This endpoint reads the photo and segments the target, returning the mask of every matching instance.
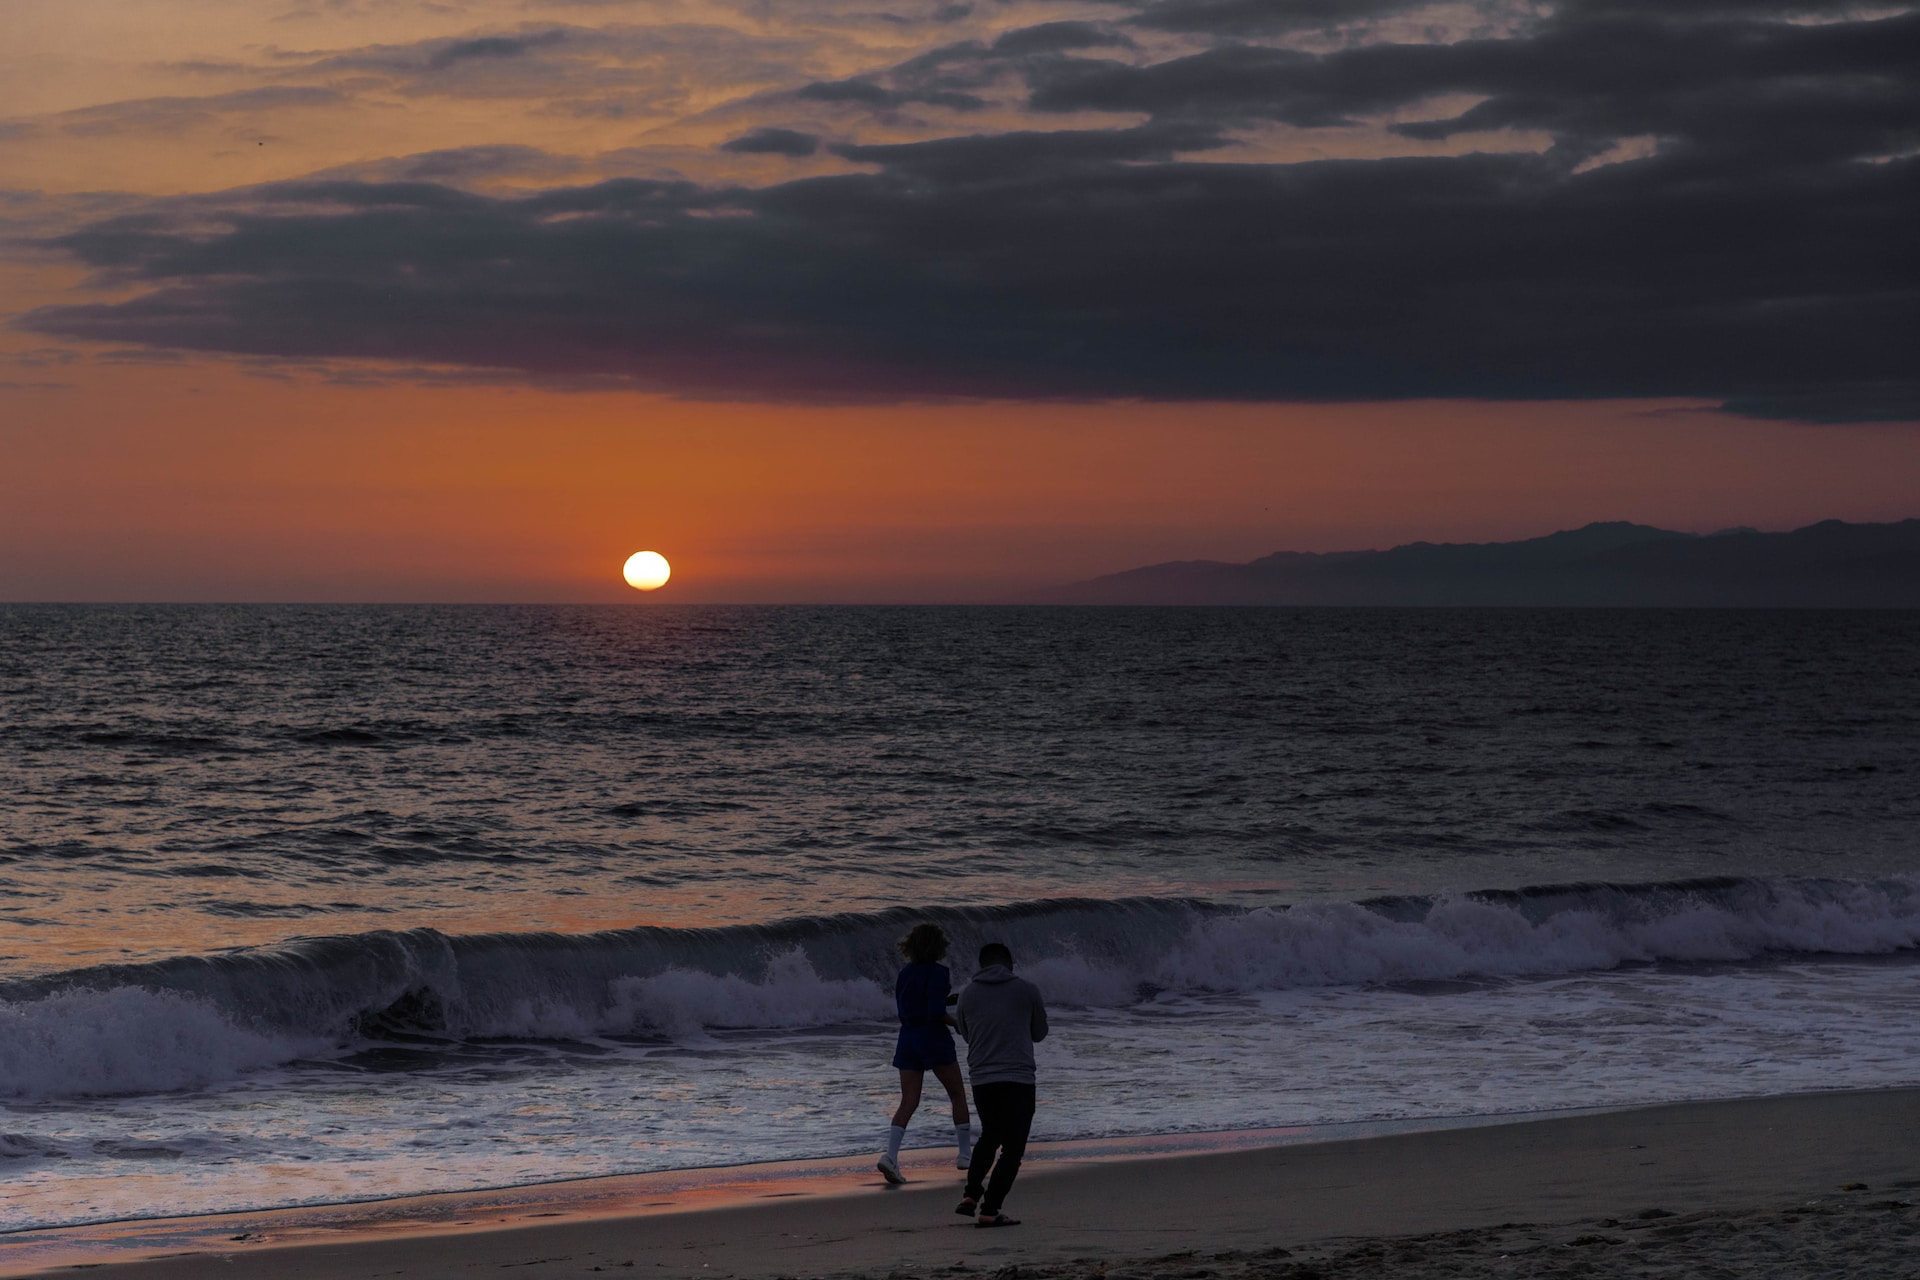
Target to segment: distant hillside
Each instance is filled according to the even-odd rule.
[[[1744,529],[1700,536],[1622,522],[1599,523],[1526,541],[1478,544],[1413,543],[1386,550],[1319,554],[1282,552],[1243,564],[1193,560],[1152,565],[1040,593],[1043,602],[1086,604],[1222,604],[1227,605],[1920,607],[1920,518],[1888,524],[1851,524],[1831,520],[1782,534]]]

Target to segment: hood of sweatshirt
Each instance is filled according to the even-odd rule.
[[[993,964],[982,969],[975,974],[972,981],[981,983],[994,984],[1005,983],[1014,977],[1013,970],[1004,964]]]

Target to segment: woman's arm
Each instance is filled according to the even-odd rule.
[[[935,1025],[955,1025],[954,1020],[947,1007],[953,1002],[950,992],[951,975],[945,966],[939,966],[938,980],[928,983],[929,1009],[930,1021]]]
[[[952,990],[952,973],[948,973],[946,965],[941,965],[941,977],[934,983],[927,983],[927,1016],[935,1027],[954,1027],[954,1016],[948,1009],[954,1001]]]

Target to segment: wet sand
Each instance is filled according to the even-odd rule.
[[[339,1280],[349,1277],[556,1277],[608,1272],[708,1279],[793,1277],[954,1278],[985,1273],[997,1280],[1306,1280],[1310,1276],[1920,1276],[1920,1090],[1892,1090],[1680,1105],[1346,1141],[1189,1155],[1030,1166],[1007,1207],[1024,1225],[986,1231],[953,1214],[959,1176],[926,1153],[911,1167],[915,1182],[890,1192],[862,1174],[657,1202],[653,1210],[594,1211],[577,1195],[555,1210],[527,1212],[524,1192],[513,1216],[468,1213],[461,1221],[429,1222],[420,1214],[319,1229],[252,1229],[169,1256],[90,1267],[101,1280],[180,1280],[201,1276]],[[0,1241],[0,1271],[21,1274],[32,1239]],[[65,1263],[39,1273],[72,1274]],[[197,1241],[213,1238],[199,1219]]]

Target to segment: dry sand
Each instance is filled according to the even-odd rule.
[[[1024,1225],[989,1232],[953,1214],[958,1175],[923,1164],[917,1182],[896,1191],[827,1180],[809,1189],[744,1192],[705,1209],[669,1201],[648,1214],[566,1213],[550,1218],[423,1229],[417,1214],[405,1232],[248,1230],[246,1239],[145,1261],[110,1263],[89,1272],[102,1280],[179,1280],[204,1276],[336,1280],[346,1277],[575,1277],[600,1272],[709,1280],[810,1276],[1016,1280],[1304,1280],[1308,1277],[1557,1276],[1919,1277],[1920,1089],[1691,1104],[1224,1154],[1032,1166],[1007,1207]],[[0,1270],[20,1271],[30,1239],[0,1242]]]

